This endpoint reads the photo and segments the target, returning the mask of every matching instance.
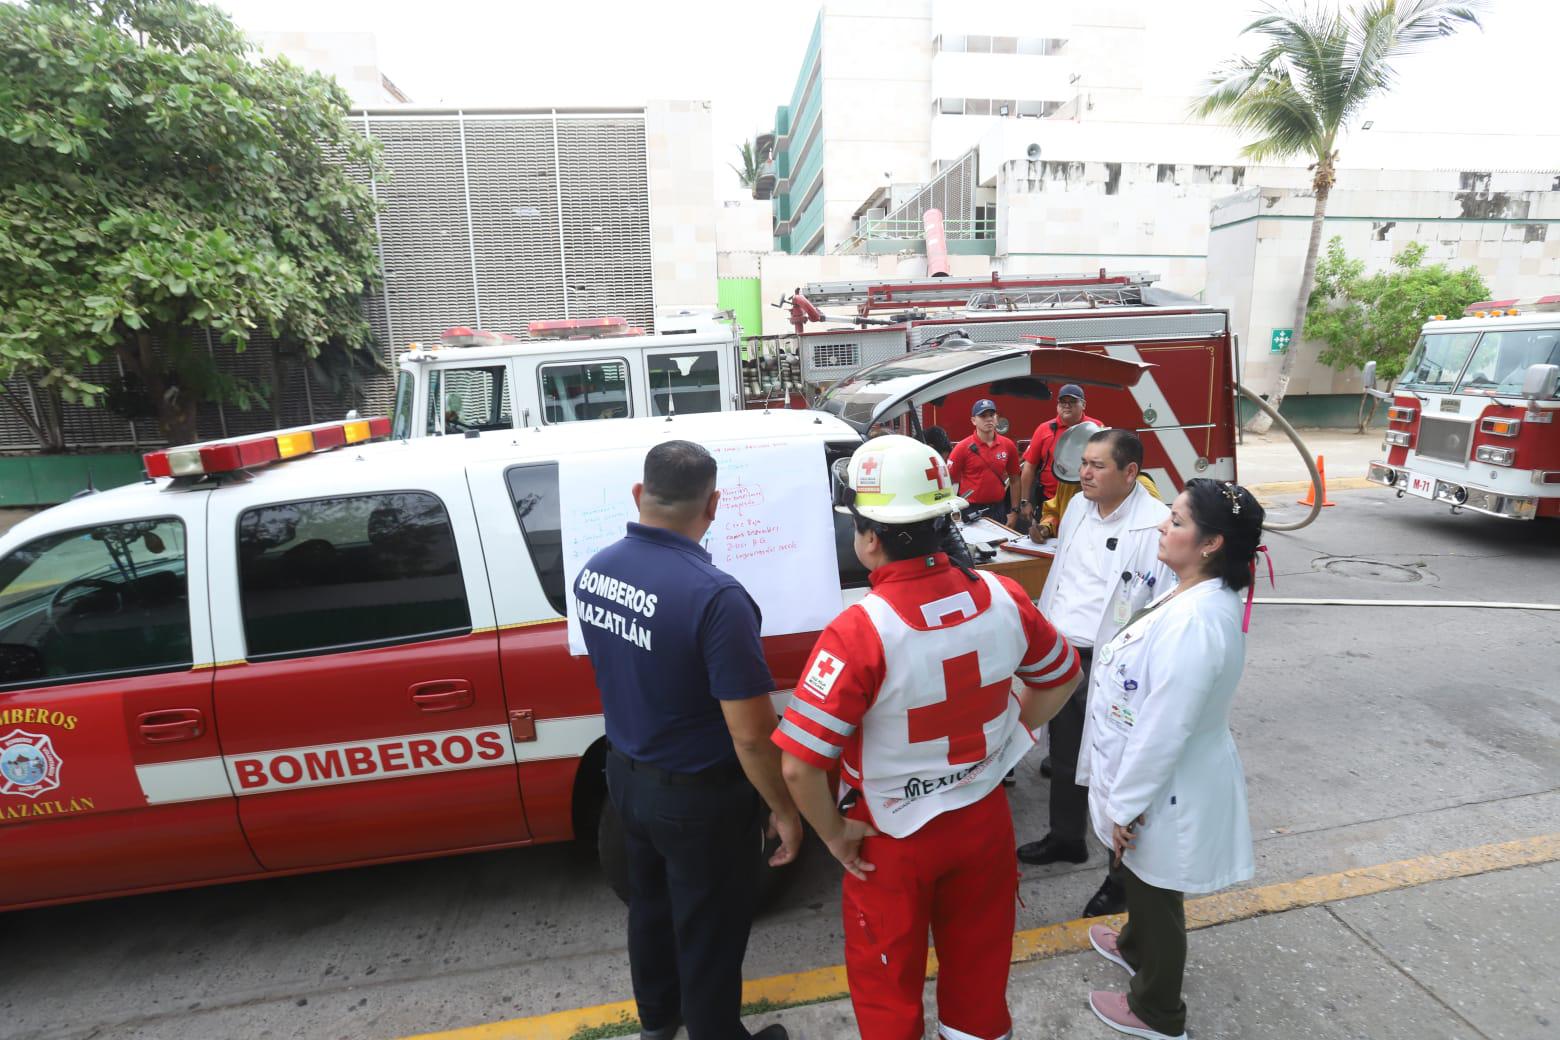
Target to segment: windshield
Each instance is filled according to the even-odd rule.
[[[1529,367],[1536,364],[1560,364],[1560,329],[1549,328],[1485,332],[1458,386],[1459,392],[1495,395],[1501,394],[1514,395],[1520,393],[1524,376]]]
[[[392,437],[396,439],[405,439],[410,436],[412,420],[413,392],[415,384],[415,379],[412,373],[403,370],[398,373],[398,378],[392,424]]]
[[[1426,334],[1421,336],[1406,364],[1398,385],[1405,389],[1450,391],[1471,351],[1478,336],[1476,332]]]

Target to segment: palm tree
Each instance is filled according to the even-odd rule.
[[[1372,98],[1391,89],[1395,80],[1393,61],[1467,25],[1480,26],[1478,12],[1485,6],[1482,0],[1451,3],[1444,0],[1362,0],[1344,11],[1320,3],[1288,8],[1272,5],[1242,32],[1264,38],[1266,46],[1257,58],[1234,58],[1217,70],[1192,110],[1199,117],[1224,115],[1236,129],[1256,136],[1241,152],[1255,162],[1278,161],[1302,155],[1311,159],[1315,205],[1307,251],[1293,319],[1294,345],[1284,353],[1276,386],[1267,400],[1277,409],[1287,391],[1315,275],[1328,197],[1336,179],[1337,141]],[[1271,426],[1271,420],[1259,412],[1248,428],[1262,434]]]
[[[740,168],[733,164],[728,164],[739,177],[742,187],[749,189],[753,187],[763,163],[767,157],[758,154],[753,141],[751,139],[744,142],[739,148],[742,164]]]

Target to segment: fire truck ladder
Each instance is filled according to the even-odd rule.
[[[1151,272],[1109,272],[1101,268],[1098,272],[1006,280],[997,275],[981,279],[925,278],[872,281],[809,282],[796,293],[815,307],[854,306],[862,317],[875,311],[923,308],[963,308],[993,310],[1011,310],[1068,305],[1142,304],[1144,290],[1160,278]]]

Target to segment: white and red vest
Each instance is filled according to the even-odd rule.
[[[896,562],[872,572],[873,592],[840,614],[823,633],[773,739],[785,751],[821,769],[840,768],[842,781],[861,792],[875,828],[892,837],[906,837],[940,814],[972,804],[990,792],[1034,743],[1020,721],[1020,705],[1010,686],[1015,674],[1033,687],[1051,687],[1071,680],[1078,668],[1076,653],[1041,615],[1016,582],[980,571],[974,583],[940,557]]]

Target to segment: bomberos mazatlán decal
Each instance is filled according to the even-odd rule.
[[[68,814],[92,810],[96,807],[92,798],[84,796],[69,798],[43,798],[60,788],[65,764],[49,733],[23,728],[14,728],[0,738],[0,795],[6,798],[0,805],[0,822]],[[0,712],[0,723],[23,722],[66,730],[75,729],[77,716],[41,709],[13,709]]]

